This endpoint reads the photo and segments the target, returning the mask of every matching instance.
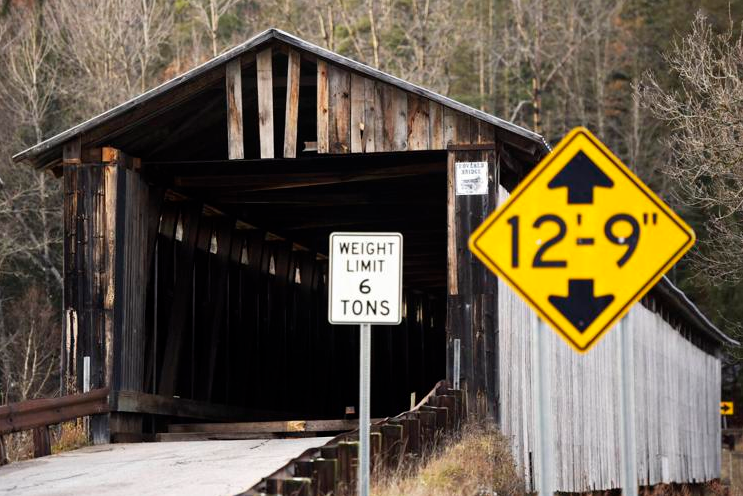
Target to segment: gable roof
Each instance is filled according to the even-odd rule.
[[[271,28],[199,66],[113,108],[22,151],[12,157],[15,162],[26,161],[38,167],[48,166],[48,161],[43,159],[39,164],[39,157],[51,154],[61,158],[61,148],[64,143],[131,111],[142,106],[151,100],[186,84],[211,70],[241,55],[273,40],[279,41],[328,61],[426,98],[480,120],[494,125],[499,138],[507,142],[513,139],[520,143],[520,148],[524,147],[523,142],[529,143],[532,152],[538,158],[547,153],[549,148],[542,136],[527,129],[386,73],[323,48],[278,29]]]

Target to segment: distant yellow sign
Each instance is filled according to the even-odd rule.
[[[472,234],[468,244],[476,256],[515,290],[578,352],[587,352],[663,275],[694,244],[694,231],[681,219],[593,135],[586,128],[575,128],[547,155],[513,192],[509,199]]]
[[[729,401],[721,401],[720,404],[720,414],[723,415],[733,415],[734,413],[734,406],[733,402]]]

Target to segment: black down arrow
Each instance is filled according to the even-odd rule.
[[[599,168],[593,162],[583,151],[579,151],[548,184],[549,189],[564,187],[568,187],[568,204],[593,204],[593,187],[600,187],[611,188],[614,184],[612,180]]]
[[[552,305],[581,332],[585,331],[591,324],[611,303],[614,299],[614,295],[609,295],[594,297],[594,281],[590,279],[583,280],[577,279],[570,279],[569,284],[568,297],[556,296],[549,296],[549,300]]]

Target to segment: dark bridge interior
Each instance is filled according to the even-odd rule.
[[[358,404],[358,326],[331,326],[327,320],[327,256],[329,233],[336,231],[400,231],[404,237],[404,316],[400,326],[374,326],[372,336],[372,416],[393,415],[408,408],[412,392],[420,399],[445,373],[446,265],[446,152],[438,152],[320,157],[311,152],[297,159],[210,161],[142,161],[142,172],[148,181],[168,191],[163,202],[148,294],[144,392],[243,407],[252,419],[304,418],[343,418],[347,408]]]

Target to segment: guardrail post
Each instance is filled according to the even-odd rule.
[[[358,441],[342,442],[338,443],[338,457],[340,477],[339,494],[344,495],[352,495],[355,489],[356,483],[358,452]]]
[[[373,474],[379,470],[379,464],[381,452],[382,440],[382,434],[379,432],[370,432],[370,473]]]
[[[408,435],[406,449],[410,453],[418,455],[420,454],[420,421],[418,416],[409,415],[403,420],[407,426]]]
[[[315,494],[319,496],[337,495],[338,477],[338,459],[317,458],[312,461],[312,473],[315,484]]]
[[[392,470],[396,469],[399,463],[402,444],[402,426],[398,425],[392,425],[389,424],[381,426],[382,442],[382,453],[383,451],[387,469]]]
[[[438,440],[441,435],[446,431],[446,427],[448,422],[448,412],[446,408],[442,408],[434,406],[422,406],[421,410],[434,413],[435,417],[434,426],[435,424],[434,444],[438,444]]]
[[[8,463],[9,461],[7,455],[7,450],[4,439],[4,436],[0,434],[0,466],[2,466]]]
[[[456,406],[456,400],[455,396],[448,395],[438,396],[438,406],[447,408],[448,413],[447,418],[447,427],[449,431],[457,429],[459,425],[458,414]]]
[[[428,452],[432,450],[435,445],[436,437],[436,413],[433,411],[424,410],[425,406],[418,410],[418,413],[420,420],[422,452]]]
[[[51,439],[48,425],[43,427],[34,428],[33,433],[34,458],[37,458],[51,455]]]

